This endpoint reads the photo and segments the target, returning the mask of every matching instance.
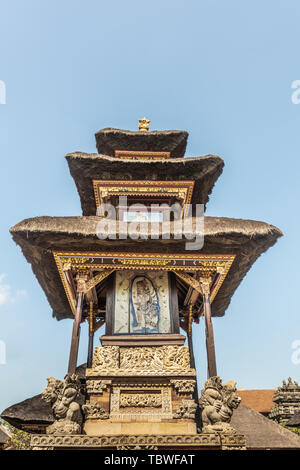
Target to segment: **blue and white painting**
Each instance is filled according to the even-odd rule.
[[[168,272],[163,272],[153,271],[145,273],[140,271],[130,271],[125,270],[116,272],[115,292],[114,334],[143,334],[166,333],[170,333],[170,314],[169,297]]]
[[[154,285],[151,279],[146,276],[142,276],[136,275],[131,281],[129,296],[130,298],[130,311],[131,331],[135,333],[158,333],[159,331],[160,310],[159,299],[156,287]]]

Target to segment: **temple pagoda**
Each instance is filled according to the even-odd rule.
[[[39,399],[47,408],[48,420],[36,419],[36,427],[26,429],[37,433],[32,436],[32,448],[151,449],[212,449],[245,448],[245,436],[230,426],[231,414],[240,405],[234,381],[223,384],[217,373],[212,318],[224,315],[233,294],[256,259],[277,241],[282,234],[278,228],[263,222],[227,218],[202,216],[212,190],[224,166],[223,159],[214,155],[184,158],[188,135],[186,131],[150,131],[148,119],[140,119],[137,132],[108,128],[100,130],[95,134],[98,153],[92,154],[78,152],[65,155],[81,201],[82,217],[38,217],[24,220],[11,228],[12,237],[22,250],[47,297],[56,320],[72,319],[73,327],[64,381],[48,377],[48,385]],[[206,340],[202,353],[207,355],[208,381],[204,384],[197,384],[193,347],[192,322],[205,322]],[[89,326],[89,341],[86,366],[78,368],[77,359],[81,324],[86,321]],[[94,333],[105,323],[105,333],[94,348]],[[24,417],[10,421],[26,430]],[[1,414],[8,421],[10,416],[7,410]],[[30,402],[26,404],[29,415]],[[199,407],[200,389],[202,393]]]

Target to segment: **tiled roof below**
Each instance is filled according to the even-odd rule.
[[[269,413],[271,409],[275,404],[273,401],[274,389],[265,389],[263,390],[238,390],[238,394],[242,400],[242,403],[260,413],[265,414]]]

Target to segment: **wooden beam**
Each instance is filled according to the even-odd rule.
[[[214,338],[213,327],[211,317],[210,292],[210,288],[212,280],[210,276],[204,276],[200,278],[201,288],[203,292],[204,317],[205,317],[206,343],[207,358],[208,370],[208,377],[218,376],[217,375],[216,357],[215,350]]]
[[[80,333],[80,324],[82,316],[82,312],[83,300],[84,295],[83,292],[79,292],[77,296],[76,309],[76,314],[74,319],[73,326],[71,344],[69,359],[68,370],[68,374],[74,374],[76,370],[78,353]]]
[[[111,273],[115,271],[115,269],[109,269],[100,272],[92,278],[86,282],[85,286],[85,290],[84,293],[86,294],[98,284],[111,274]]]

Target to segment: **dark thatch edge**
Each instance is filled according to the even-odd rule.
[[[66,157],[71,175],[75,182],[80,197],[83,215],[96,215],[96,207],[93,186],[93,179],[106,180],[118,180],[125,181],[138,180],[142,181],[147,180],[177,181],[184,180],[193,180],[195,182],[192,200],[192,204],[202,203],[206,204],[216,181],[219,177],[223,170],[224,162],[219,156],[209,155],[198,157],[157,160],[127,160],[104,155],[76,152],[65,155]]]
[[[65,318],[73,318],[57,269],[51,250],[100,251],[162,253],[184,253],[186,240],[167,239],[151,240],[132,240],[128,238],[124,240],[99,240],[96,234],[96,226],[101,218],[94,216],[88,217],[38,217],[24,220],[10,229],[13,239],[20,247],[44,291],[53,310],[53,316],[59,320]],[[220,289],[212,305],[212,316],[223,316],[236,289],[255,261],[259,256],[275,243],[278,237],[282,236],[282,232],[276,227],[263,222],[237,219],[209,217],[205,217],[205,241],[204,246],[200,252],[207,254],[236,254],[235,260],[231,267],[228,275]],[[193,251],[187,251],[190,255]]]
[[[160,151],[167,151],[171,152],[171,157],[176,158],[180,158],[184,156],[186,148],[188,136],[188,132],[177,130],[170,130],[145,132],[124,130],[109,128],[99,130],[95,133],[96,143],[98,152],[110,156],[114,156],[115,150]]]
[[[300,449],[300,437],[273,421],[259,413],[253,409],[241,403],[239,407],[234,412],[232,417],[231,424],[238,433],[246,436],[246,445],[247,449],[275,449]]]

